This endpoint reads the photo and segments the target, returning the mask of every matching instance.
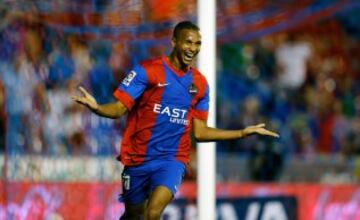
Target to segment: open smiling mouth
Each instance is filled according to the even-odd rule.
[[[190,62],[194,59],[195,55],[194,53],[185,53],[184,56],[184,60],[188,62]]]

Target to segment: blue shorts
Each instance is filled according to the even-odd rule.
[[[177,191],[179,186],[185,173],[185,164],[181,162],[173,160],[167,160],[163,161],[153,161],[147,162],[143,164],[135,166],[125,166],[122,175],[122,186],[123,192],[120,198],[120,201],[125,202],[131,205],[135,205],[139,204],[148,199],[151,192],[158,186],[163,186],[167,188],[171,191],[174,196]]]

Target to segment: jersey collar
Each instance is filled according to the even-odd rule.
[[[176,69],[171,63],[168,57],[164,55],[163,57],[162,55],[162,59],[165,64],[177,75],[179,76],[183,76],[187,74],[191,69],[193,67],[189,67],[186,72],[179,70]]]

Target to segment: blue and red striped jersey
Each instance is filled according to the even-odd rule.
[[[205,78],[197,69],[190,67],[187,72],[178,71],[171,64],[167,57],[163,57],[143,62],[133,68],[114,92],[114,96],[128,108],[128,117],[121,145],[120,158],[121,162],[125,165],[136,165],[156,159],[175,159],[188,164],[191,145],[191,140],[190,133],[192,126],[192,119],[196,118],[207,121],[209,105],[209,88]]]

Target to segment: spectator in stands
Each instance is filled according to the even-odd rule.
[[[34,87],[36,83],[34,79],[20,71],[20,63],[23,58],[22,56],[18,56],[13,63],[4,63],[0,62],[0,76],[4,86],[7,121],[6,141],[7,151],[10,153],[22,153],[31,151],[30,146],[32,146],[32,141],[30,123],[30,117],[32,109],[32,96],[34,93]],[[25,100],[24,97],[31,97]]]
[[[107,103],[113,101],[112,94],[112,90],[108,88],[116,88],[112,71],[109,64],[109,60],[111,53],[111,49],[110,45],[106,45],[105,43],[98,42],[100,43],[93,46],[91,54],[93,59],[94,65],[90,72],[90,85],[93,93],[96,99],[100,103]]]
[[[286,89],[295,90],[299,89],[304,83],[306,79],[307,69],[308,62],[311,57],[312,52],[309,44],[305,42],[301,42],[296,39],[295,35],[285,33],[283,36],[285,37],[284,42],[281,43],[275,50],[276,65],[278,70],[277,72],[278,82],[281,87]]]
[[[6,121],[5,104],[5,98],[4,87],[2,82],[0,79],[0,153],[3,153],[5,150],[5,144],[6,126]],[[1,70],[0,73],[1,75]]]
[[[28,86],[31,91],[22,97],[30,96],[31,107],[29,121],[31,139],[30,148],[32,153],[40,153],[44,151],[43,131],[44,117],[46,113],[50,111],[49,103],[44,82],[47,80],[48,74],[48,66],[43,46],[44,39],[42,33],[44,30],[42,25],[33,25],[27,30],[24,37],[24,53],[21,57],[19,69],[18,71],[21,72],[22,78],[28,81],[27,83],[32,82]]]
[[[72,62],[73,60],[74,68],[74,73],[72,77],[74,81],[76,84],[83,83],[88,77],[90,70],[92,69],[93,63],[91,59],[90,51],[89,46],[86,42],[87,41],[82,40],[78,37],[74,36],[69,36],[67,39],[67,43],[71,57]]]
[[[55,86],[64,86],[67,82],[69,80],[73,77],[76,70],[74,61],[70,53],[67,43],[65,39],[58,39],[58,37],[52,38],[52,49],[50,53],[47,58],[49,65],[49,75],[47,81],[49,87]]]

